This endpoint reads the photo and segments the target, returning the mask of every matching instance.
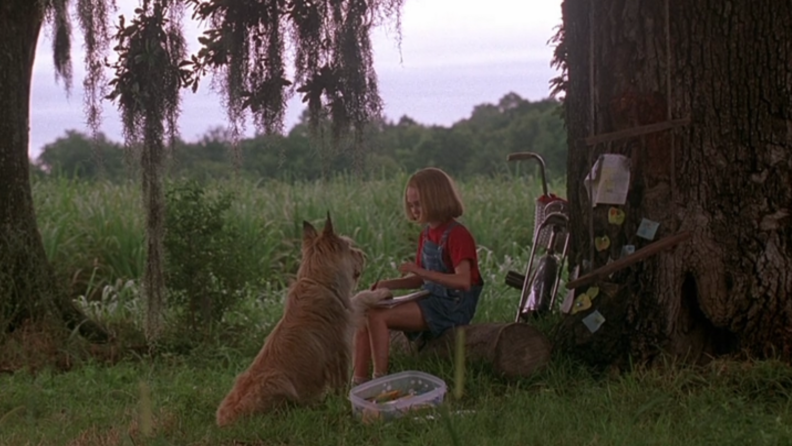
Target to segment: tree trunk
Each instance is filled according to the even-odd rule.
[[[28,319],[41,320],[51,316],[56,320],[65,320],[72,326],[80,325],[82,332],[97,334],[101,332],[94,324],[84,323],[84,318],[57,286],[53,269],[48,262],[37,225],[33,205],[28,155],[29,135],[29,108],[32,71],[38,35],[44,18],[39,1],[13,0],[0,3],[0,105],[0,213],[0,322],[3,333],[12,330]]]
[[[660,223],[655,240],[689,230],[691,239],[610,276],[615,292],[596,297],[590,309],[565,318],[559,328],[557,346],[604,365],[635,359],[649,362],[662,351],[691,360],[740,351],[759,356],[778,354],[792,358],[792,234],[789,215],[792,204],[792,14],[792,3],[767,1],[657,0],[565,0],[563,9],[568,85],[565,102],[569,141],[567,192],[571,202],[572,246],[570,260],[572,267],[593,259],[592,269],[619,258],[623,245],[644,246],[650,242],[635,235],[642,218]],[[623,225],[608,224],[608,205],[591,206],[583,181],[593,162],[603,153],[623,154],[631,159],[630,187],[626,203],[618,207],[627,213]],[[690,124],[587,146],[586,137],[689,117]],[[592,334],[581,321],[596,310],[606,319],[603,325]],[[609,235],[610,248],[597,252],[592,238]]]
[[[145,332],[147,340],[152,341],[158,339],[162,331],[162,313],[164,305],[165,284],[163,268],[164,262],[163,242],[165,227],[165,210],[162,173],[162,167],[165,148],[162,142],[163,128],[162,117],[151,115],[157,112],[152,112],[145,118],[145,134],[141,156],[144,207],[146,210],[146,234],[147,254],[143,282],[146,299],[146,317]]]
[[[550,359],[552,347],[549,341],[536,327],[521,323],[484,323],[465,326],[465,355],[466,361],[490,363],[496,372],[507,378],[527,377],[546,365]],[[403,353],[435,356],[448,358],[453,356],[455,351],[456,331],[449,329],[443,335],[420,346],[412,345],[402,332],[391,331],[392,348]]]

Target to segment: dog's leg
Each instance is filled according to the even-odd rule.
[[[328,373],[327,380],[329,389],[334,393],[341,396],[344,393],[351,378],[351,345],[349,345],[350,348],[344,349],[338,352],[338,355],[333,358],[328,366]]]
[[[240,394],[239,389],[235,388],[228,394],[219,407],[216,413],[217,426],[222,427],[232,423],[238,419],[256,413],[266,413],[286,405],[290,401],[295,402],[299,401],[299,396],[292,382],[286,376],[268,376],[261,379],[256,385],[248,389],[246,393]]]
[[[363,290],[354,295],[351,299],[353,311],[361,312],[365,312],[366,309],[375,305],[381,301],[392,297],[393,295],[391,290],[384,288],[374,290]]]
[[[350,299],[351,303],[351,308],[350,310],[353,323],[353,328],[356,329],[364,324],[366,313],[369,308],[374,307],[378,302],[393,297],[391,290],[383,288],[383,289],[361,291],[356,294]]]

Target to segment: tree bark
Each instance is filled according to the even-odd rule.
[[[527,324],[519,323],[484,323],[465,326],[465,361],[484,362],[492,365],[496,373],[508,378],[525,377],[529,376],[549,363],[552,349],[550,342],[537,328]],[[391,343],[394,350],[404,353],[434,356],[448,358],[453,356],[455,351],[456,331],[448,329],[439,337],[419,346],[411,344],[402,332],[391,331]]]
[[[642,218],[660,223],[655,240],[689,230],[691,239],[615,274],[606,280],[618,286],[613,294],[595,298],[591,309],[566,317],[559,327],[557,345],[595,362],[651,361],[662,351],[697,362],[711,356],[741,351],[758,356],[777,354],[792,359],[792,234],[789,215],[792,204],[792,63],[792,6],[791,2],[687,0],[565,0],[563,6],[564,40],[567,50],[568,87],[565,98],[569,145],[567,192],[571,202],[570,217],[573,238],[569,263],[573,267],[593,259],[590,270],[617,259],[626,243],[639,248],[651,242],[635,236]],[[623,225],[608,224],[608,205],[591,206],[583,182],[594,161],[603,153],[620,153],[631,159],[631,178]],[[689,117],[689,125],[588,146],[585,137]],[[582,324],[582,319],[597,310],[606,320],[594,334]],[[608,234],[612,246],[597,253],[592,238]]]
[[[29,136],[29,107],[32,71],[37,41],[44,17],[40,1],[13,0],[0,3],[0,105],[0,204],[0,321],[2,332],[9,332],[27,319],[43,320],[51,316],[58,321],[65,320],[71,327],[79,325],[82,333],[101,336],[103,332],[94,324],[87,322],[57,286],[54,272],[48,261],[37,226],[33,204],[28,154]]]

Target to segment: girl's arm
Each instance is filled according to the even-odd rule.
[[[421,279],[421,283],[424,279],[438,283],[448,288],[467,291],[471,288],[472,275],[471,272],[471,260],[463,260],[456,267],[454,273],[441,273],[436,271],[432,271],[419,267],[414,263],[406,263],[401,266],[400,270],[405,273],[411,273],[415,275],[408,277],[415,277]]]

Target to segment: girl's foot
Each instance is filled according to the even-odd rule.
[[[362,384],[370,380],[366,377],[362,377],[356,376],[352,378],[352,386],[354,387]]]

